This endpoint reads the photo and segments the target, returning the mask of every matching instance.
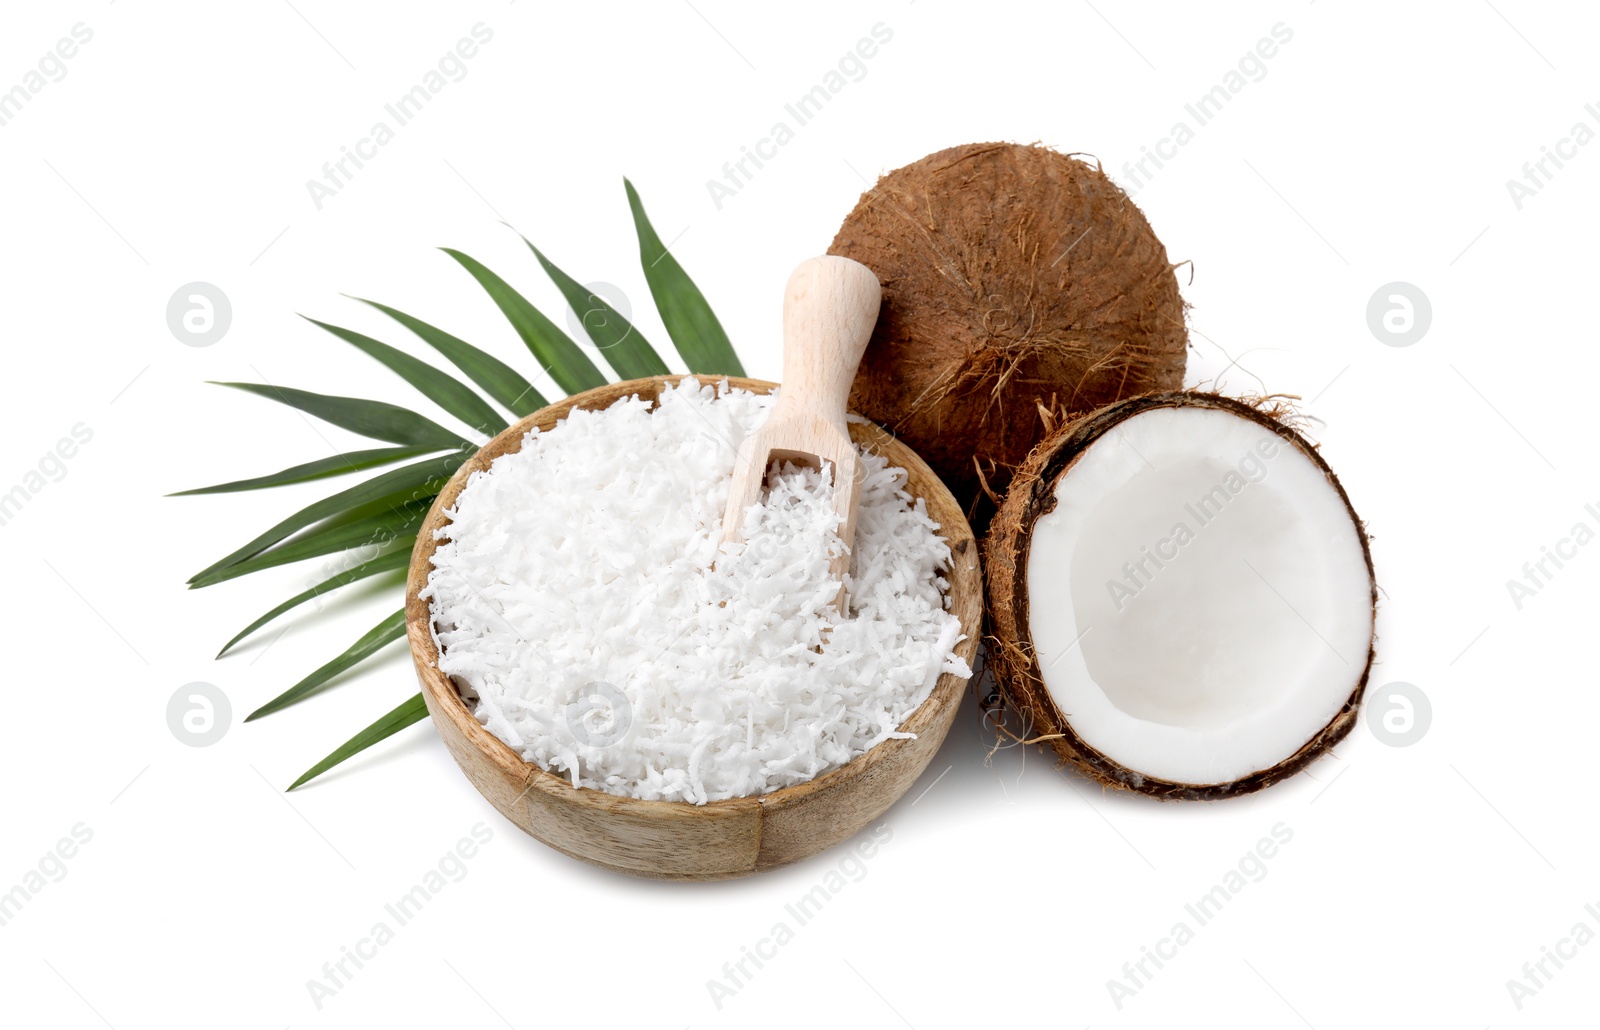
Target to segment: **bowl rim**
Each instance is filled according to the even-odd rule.
[[[572,784],[569,778],[528,761],[479,722],[448,675],[439,670],[428,602],[417,595],[427,582],[439,530],[450,521],[446,514],[473,473],[487,469],[496,457],[518,450],[529,429],[542,423],[553,425],[576,408],[599,409],[630,395],[655,399],[661,388],[691,377],[704,384],[768,393],[779,384],[736,375],[676,374],[616,382],[575,394],[530,413],[489,440],[459,467],[435,498],[419,530],[407,569],[405,623],[409,646],[432,720],[444,719],[507,778],[530,790],[559,794],[562,800],[613,812],[660,818],[717,819],[799,803],[814,793],[858,777],[913,742],[903,737],[881,741],[845,764],[806,781],[756,795],[697,803],[680,800],[643,799]],[[932,489],[918,493],[952,552],[951,566],[944,574],[951,609],[961,621],[963,636],[953,650],[971,667],[981,635],[983,585],[981,562],[972,529],[945,484],[910,447],[872,421],[852,417],[849,424],[853,441],[884,454],[897,467],[919,475]],[[944,670],[927,697],[896,729],[918,735],[933,725],[947,706],[960,702],[970,680]]]

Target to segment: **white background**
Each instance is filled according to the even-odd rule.
[[[958,1026],[1036,1018],[1061,1027],[1573,1026],[1596,1006],[1600,945],[1585,946],[1518,1010],[1506,984],[1600,907],[1593,822],[1594,631],[1600,546],[1587,546],[1519,611],[1505,585],[1600,503],[1593,434],[1595,228],[1600,145],[1586,146],[1518,209],[1505,185],[1600,106],[1592,52],[1598,18],[1580,5],[1247,2],[1230,5],[847,3],[769,9],[714,0],[641,4],[112,3],[8,5],[0,38],[0,89],[14,85],[79,21],[94,37],[0,134],[0,276],[8,370],[0,490],[10,489],[78,422],[94,439],[4,527],[11,676],[3,740],[0,892],[21,880],[75,823],[94,837],[0,933],[0,1021],[12,1026],[751,1026]],[[1301,395],[1317,438],[1370,528],[1383,598],[1375,685],[1410,681],[1432,701],[1432,727],[1413,747],[1386,747],[1366,724],[1307,773],[1242,801],[1172,806],[1112,795],[1013,748],[987,763],[972,707],[920,783],[884,820],[893,836],[846,889],[719,1010],[706,986],[841,861],[841,850],[739,883],[664,886],[599,872],[552,853],[495,815],[423,724],[291,796],[280,789],[341,739],[416,689],[403,648],[311,701],[247,727],[237,720],[352,641],[399,600],[392,584],[290,619],[219,664],[210,656],[233,631],[316,574],[294,567],[191,593],[184,578],[328,487],[169,500],[161,494],[307,461],[358,440],[203,380],[259,380],[422,405],[400,379],[295,316],[327,318],[431,354],[341,292],[392,302],[530,369],[530,358],[476,284],[433,246],[457,246],[499,270],[559,319],[560,301],[502,217],[580,278],[620,285],[647,335],[664,344],[638,265],[621,177],[635,181],[663,237],[709,296],[754,376],[777,377],[779,289],[793,263],[824,248],[870,178],[934,150],[971,140],[1037,141],[1098,156],[1117,179],[1280,21],[1294,37],[1136,196],[1181,272],[1193,330],[1189,383]],[[454,82],[319,211],[305,187],[479,21],[495,35]],[[318,1010],[308,983],[480,821],[494,837],[430,906]],[[853,81],[720,211],[705,188],[880,21],[894,34]],[[1279,822],[1294,836],[1252,883],[1119,1010],[1107,987]],[[186,347],[166,327],[167,297],[195,279],[217,284],[233,302],[233,327],[214,347]],[[233,725],[214,747],[190,748],[167,729],[167,698],[189,681],[214,682],[232,700]],[[1388,347],[1367,328],[1368,298],[1393,280],[1416,284],[1432,302],[1432,327],[1414,346]]]

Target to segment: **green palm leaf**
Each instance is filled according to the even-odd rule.
[[[483,435],[493,436],[507,427],[505,419],[476,393],[457,379],[406,353],[363,334],[302,315],[309,322],[350,343],[389,368],[450,414]]]
[[[276,524],[233,552],[191,577],[190,583],[195,583],[222,569],[258,554],[272,545],[319,521],[382,499],[400,491],[428,487],[425,493],[434,493],[467,458],[467,451],[456,451],[451,453],[394,469],[308,505]]]
[[[375,575],[406,569],[410,561],[411,547],[407,546],[384,553],[334,575],[284,601],[253,621],[237,633],[221,648],[216,657],[220,658],[239,642],[281,615],[322,594]]]
[[[318,689],[336,676],[375,654],[385,646],[403,637],[405,633],[405,613],[402,609],[391,614],[366,633],[342,653],[305,677],[295,685],[251,713],[244,721],[248,722],[272,713],[295,703]]]
[[[434,448],[404,447],[389,447],[347,452],[290,467],[274,474],[172,493],[168,497],[206,495],[260,489],[311,481],[380,466],[424,454]]]
[[[650,222],[632,183],[625,179],[625,186],[637,233],[643,270],[661,317],[679,353],[693,373],[744,376],[744,370],[726,334],[705,298],[661,241]]]
[[[384,304],[360,298],[353,298],[381,311],[407,328],[441,353],[487,394],[519,417],[525,417],[548,403],[520,374],[500,360],[451,334]]]
[[[362,547],[358,562],[275,606],[232,637],[218,657],[271,621],[320,594],[407,565],[416,534],[437,493],[475,446],[427,417],[392,404],[262,384],[222,383],[287,405],[352,432],[398,446],[355,451],[286,468],[278,473],[181,492],[186,495],[233,492],[301,482],[387,465],[439,451],[451,452],[389,471],[304,508],[189,580],[191,587],[203,587],[289,563]],[[484,434],[503,431],[506,419],[488,403],[491,399],[521,418],[546,405],[546,399],[515,369],[484,351],[428,323],[378,302],[362,301],[394,319],[440,353],[486,397],[439,368],[360,333],[312,320],[394,370],[451,415]],[[709,304],[656,234],[631,183],[624,179],[645,276],[664,325],[691,372],[742,375],[744,370]],[[499,276],[463,252],[445,249],[490,295],[542,368],[565,392],[574,393],[604,384],[606,378],[585,351]],[[659,353],[618,311],[586,290],[524,239],[573,310],[583,318],[590,339],[618,375],[633,378],[669,372]],[[301,700],[404,635],[404,611],[390,615],[339,655],[248,716],[254,719]],[[428,715],[420,693],[374,721],[297,779],[291,790]]]
[[[471,257],[457,250],[442,248],[474,277],[497,304],[541,365],[565,391],[575,393],[605,385],[606,379],[573,340],[552,323],[528,301],[495,273]]]
[[[643,335],[605,300],[593,294],[551,262],[530,242],[523,237],[523,242],[527,245],[578,316],[590,338],[622,380],[670,374],[670,370]]]
[[[428,714],[422,694],[418,693],[405,701],[356,734],[304,773],[287,788],[291,791],[373,745],[391,736],[400,730],[426,718]]]
[[[475,446],[469,442],[426,418],[403,408],[380,401],[320,394],[266,384],[230,382],[213,382],[213,384],[250,392],[304,411],[337,426],[370,438],[432,450]]]
[[[252,557],[218,569],[190,583],[191,588],[198,589],[278,566],[376,543],[383,544],[415,535],[436,495],[432,494],[419,499],[395,504],[378,512],[347,521],[329,520],[335,524],[315,527],[303,534]]]

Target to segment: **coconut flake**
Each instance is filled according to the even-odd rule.
[[[862,480],[847,613],[837,612],[827,558],[840,547],[830,471],[788,465],[770,470],[767,498],[744,513],[745,542],[720,548],[722,515],[738,444],[765,421],[776,396],[686,379],[663,389],[655,407],[634,395],[599,411],[576,410],[549,431],[530,430],[520,448],[472,474],[441,527],[426,588],[442,671],[452,676],[483,726],[526,759],[584,786],[626,796],[697,803],[765,793],[834,770],[884,740],[912,736],[898,727],[929,696],[940,674],[971,675],[953,647],[964,637],[944,594],[951,553],[921,501],[905,491],[906,473],[870,451],[860,451]]]

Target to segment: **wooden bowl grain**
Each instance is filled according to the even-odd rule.
[[[449,677],[440,671],[428,603],[417,595],[427,582],[438,531],[470,475],[503,454],[516,451],[529,428],[549,429],[575,408],[598,409],[633,393],[654,401],[662,387],[683,377],[669,376],[628,381],[587,391],[535,412],[490,441],[459,469],[436,499],[417,537],[407,579],[406,620],[409,644],[428,711],[448,749],[470,781],[501,814],[543,843],[573,858],[632,876],[673,880],[713,880],[737,877],[795,862],[844,841],[877,818],[909,789],[940,747],[960,705],[966,681],[949,673],[941,674],[930,696],[899,727],[915,738],[886,740],[843,766],[807,782],[762,795],[696,805],[685,802],[643,800],[572,786],[569,780],[526,761],[479,723]],[[982,598],[978,548],[962,511],[938,477],[909,448],[875,425],[852,423],[852,438],[908,472],[907,492],[922,498],[952,550],[948,596],[966,637],[955,649],[970,666],[979,641]],[[731,385],[764,394],[777,384],[728,376]]]

